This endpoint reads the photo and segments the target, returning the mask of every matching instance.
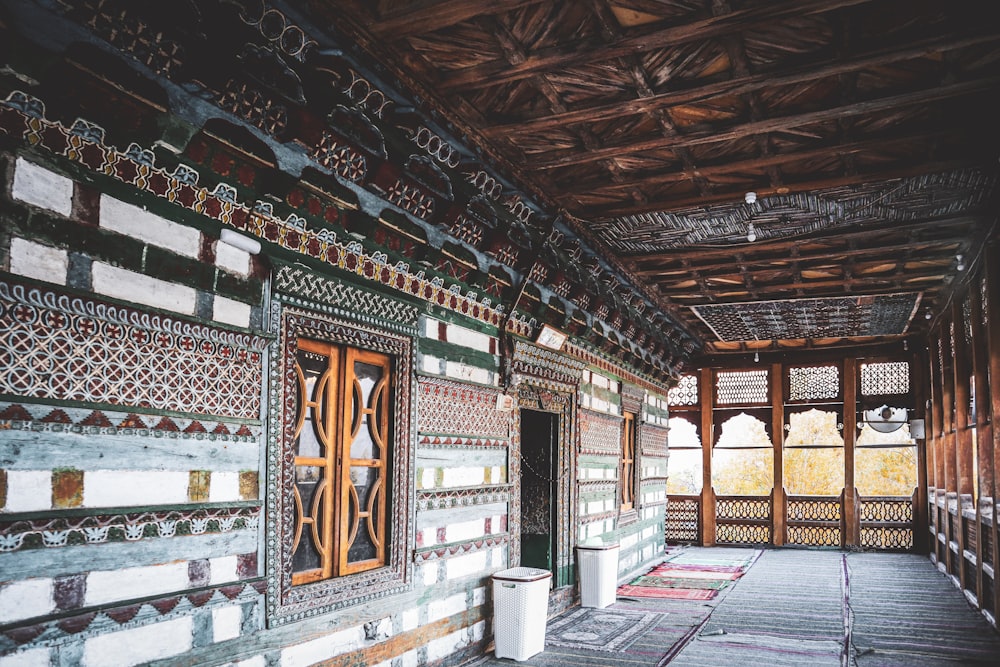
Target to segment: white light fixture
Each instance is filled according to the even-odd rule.
[[[760,359],[758,350],[757,352],[756,350],[754,356],[754,361],[755,363],[759,363]]]
[[[757,237],[755,228],[752,222],[748,224],[747,237],[747,241],[752,243],[752,242],[756,241]]]
[[[929,310],[925,312],[925,319],[929,320],[932,319],[932,315],[930,311]]]
[[[752,204],[756,202],[757,196],[757,192],[750,191],[745,194],[745,202],[748,204]]]
[[[955,267],[957,271],[962,271],[966,268],[964,263],[962,254],[957,254],[956,257],[957,263]]]

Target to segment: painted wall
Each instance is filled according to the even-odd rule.
[[[322,663],[395,667],[457,663],[484,650],[491,639],[491,573],[520,563],[519,405],[561,413],[559,458],[567,474],[560,480],[555,599],[569,605],[577,594],[574,547],[582,539],[612,536],[621,543],[623,574],[662,554],[666,450],[665,416],[650,408],[667,389],[579,336],[563,354],[530,346],[540,323],[522,309],[510,316],[511,275],[422,220],[403,152],[378,171],[388,187],[360,188],[349,171],[310,172],[303,163],[332,167],[299,146],[279,145],[231,114],[206,113],[204,100],[170,84],[170,110],[84,71],[72,79],[35,79],[56,56],[18,43],[18,54],[37,53],[36,61],[0,78],[0,666],[165,664],[290,666]],[[392,545],[402,553],[401,584],[353,591],[345,603],[281,587],[288,489],[281,486],[289,396],[284,362],[291,316],[354,337],[362,347],[395,344],[403,374],[397,380],[400,431],[396,433]],[[640,491],[635,514],[623,523],[616,510],[620,425],[613,385],[649,399],[639,431]],[[480,178],[458,202],[470,213],[479,190],[498,187]],[[24,26],[38,10],[30,3],[4,3]],[[512,411],[498,410],[496,401],[511,380]],[[535,311],[546,313],[545,292],[534,288]],[[158,141],[141,142],[148,127],[160,128]],[[451,229],[474,238],[469,220]],[[70,34],[93,46],[94,38],[66,27]],[[566,308],[567,323],[583,316]],[[605,381],[596,392],[593,370]]]

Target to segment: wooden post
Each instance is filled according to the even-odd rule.
[[[716,538],[716,506],[714,490],[712,484],[712,458],[714,439],[713,427],[714,423],[713,408],[713,370],[709,368],[702,368],[700,373],[699,382],[699,394],[701,422],[701,434],[703,461],[702,465],[703,481],[701,497],[701,543],[705,546],[714,546]]]
[[[929,498],[928,493],[929,479],[933,479],[933,451],[927,447],[927,436],[932,432],[927,420],[927,389],[930,381],[927,375],[927,365],[925,356],[919,352],[913,352],[911,360],[911,389],[914,395],[915,407],[914,418],[925,420],[924,438],[917,439],[918,478],[916,493],[916,505],[914,513],[914,551],[918,553],[929,553],[928,540],[932,528],[936,539],[936,524],[933,518],[937,513],[928,513]],[[935,546],[932,540],[930,547]]]
[[[844,462],[845,470],[843,503],[844,521],[846,529],[846,547],[860,546],[860,521],[858,497],[855,487],[855,447],[857,432],[857,360],[852,357],[845,357],[843,361],[844,412],[843,416]]]
[[[965,556],[966,538],[964,527],[964,501],[966,497],[972,498],[974,489],[973,480],[972,450],[971,433],[968,422],[970,394],[969,385],[970,370],[967,357],[962,307],[957,300],[952,302],[949,332],[953,354],[951,379],[953,388],[954,409],[953,414],[953,436],[955,452],[955,486],[957,494],[958,534],[953,536],[957,545],[958,573],[960,588],[964,591],[970,588],[966,578]]]
[[[986,260],[985,274],[986,286],[985,306],[987,312],[985,338],[988,344],[989,372],[989,382],[991,437],[988,443],[989,454],[993,462],[992,511],[993,569],[994,575],[993,588],[994,614],[996,619],[1000,609],[1000,583],[996,580],[1000,572],[1000,531],[998,511],[998,481],[996,472],[1000,467],[1000,427],[996,424],[1000,418],[1000,260],[996,259],[1000,251],[1000,241],[994,240],[988,245],[983,255]]]
[[[987,417],[989,412],[988,361],[986,334],[983,319],[984,314],[979,280],[975,280],[970,284],[968,297],[971,306],[969,315],[972,340],[970,352],[972,372],[975,390],[974,402],[975,406],[976,467],[978,472],[978,493],[975,499],[976,520],[976,594],[980,609],[987,607],[985,596],[992,596],[992,590],[984,590],[983,563],[984,541],[992,536],[984,536],[984,529],[993,530],[986,525],[987,518],[992,518],[991,508],[994,484],[994,472],[989,440],[991,436],[990,423]]]
[[[939,337],[939,363],[941,367],[942,399],[942,407],[944,478],[946,493],[945,499],[947,520],[946,525],[945,563],[947,572],[953,575],[955,567],[955,555],[951,547],[952,542],[958,543],[958,537],[953,529],[956,522],[952,519],[952,504],[959,513],[958,500],[956,464],[957,460],[954,426],[954,416],[956,408],[954,398],[954,376],[950,371],[952,366],[949,362],[952,356],[953,345],[949,327],[942,327]],[[961,556],[960,548],[957,557]]]
[[[772,543],[777,546],[783,545],[786,540],[786,512],[785,491],[783,487],[783,450],[784,428],[783,391],[782,363],[772,363],[770,371],[771,402],[772,414],[773,465],[772,504],[771,508],[772,524]]]
[[[969,420],[969,408],[970,400],[969,379],[972,373],[969,361],[969,353],[964,330],[964,317],[961,304],[956,301],[952,305],[952,321],[951,332],[954,353],[953,366],[954,399],[955,405],[954,420],[956,455],[956,489],[959,495],[974,495],[973,467],[973,450]]]
[[[930,431],[932,440],[931,445],[934,451],[934,477],[935,483],[934,516],[935,533],[933,547],[935,555],[935,561],[941,567],[946,567],[947,559],[947,544],[948,524],[941,522],[942,513],[940,504],[945,502],[946,485],[944,451],[945,453],[942,390],[942,371],[940,364],[938,350],[940,343],[938,336],[932,336],[929,341],[928,360],[929,384],[932,400]],[[945,536],[944,551],[940,547],[941,536]]]

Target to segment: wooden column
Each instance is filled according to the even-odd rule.
[[[971,426],[968,419],[970,398],[969,381],[972,371],[969,362],[969,352],[964,331],[964,317],[961,304],[957,301],[952,304],[951,312],[952,320],[951,333],[954,352],[952,380],[954,388],[954,399],[955,403],[954,420],[956,459],[956,489],[959,495],[974,495],[974,483],[973,448],[971,436]]]
[[[858,412],[857,395],[857,360],[852,357],[845,357],[843,361],[843,382],[844,394],[843,425],[845,478],[843,511],[846,531],[844,545],[848,547],[860,545],[860,521],[858,495],[855,486],[855,447],[857,432],[857,416]]]
[[[972,343],[970,347],[971,369],[975,390],[974,403],[975,423],[970,426],[975,426],[976,462],[979,492],[975,500],[976,520],[976,573],[977,579],[975,589],[980,609],[986,607],[985,599],[992,594],[992,590],[983,590],[984,540],[992,537],[983,533],[993,530],[985,523],[992,518],[993,464],[988,441],[992,436],[987,416],[989,412],[988,361],[979,279],[972,281],[969,290],[970,311],[969,315]]]
[[[700,373],[699,382],[699,392],[701,423],[701,433],[703,461],[702,465],[703,479],[700,508],[701,512],[701,543],[705,546],[711,546],[715,544],[716,534],[716,504],[714,490],[712,484],[712,458],[714,439],[714,432],[713,398],[714,394],[713,381],[713,370],[709,368],[703,368]]]
[[[954,405],[953,420],[955,459],[955,480],[957,497],[958,526],[964,526],[964,511],[967,499],[974,502],[973,463],[973,451],[969,421],[969,379],[971,372],[968,359],[964,327],[964,317],[961,304],[957,300],[952,303],[951,312],[950,336],[953,354],[951,375]],[[954,538],[958,546],[958,575],[962,590],[974,589],[974,582],[966,582],[965,553],[967,542],[964,530],[959,530]]]
[[[956,452],[955,425],[954,377],[951,371],[952,344],[949,327],[943,324],[939,339],[939,364],[941,368],[941,381],[942,385],[941,396],[942,409],[944,474],[946,514],[948,519],[946,523],[946,537],[945,562],[948,574],[956,569],[954,561],[956,557],[950,546],[952,542],[958,543],[959,537],[955,535],[952,508],[958,508],[957,478],[956,467],[957,456]]]
[[[782,363],[772,363],[770,371],[770,399],[772,411],[773,469],[773,487],[771,512],[772,520],[772,543],[778,547],[785,543],[786,522],[785,517],[785,492],[783,486],[783,450],[784,428]]]
[[[936,532],[936,525],[933,518],[936,513],[928,514],[929,497],[928,492],[929,480],[933,480],[933,459],[932,450],[927,447],[928,437],[932,430],[927,422],[928,415],[926,410],[928,389],[930,382],[927,376],[927,361],[925,355],[919,352],[913,352],[911,359],[911,389],[914,395],[914,418],[925,420],[925,437],[917,440],[918,475],[914,521],[914,550],[918,553],[927,553],[934,545],[933,541],[928,547],[928,540],[932,528]]]
[[[994,610],[995,618],[1000,611],[1000,583],[996,580],[1000,575],[1000,532],[998,524],[1000,517],[997,505],[1000,492],[996,471],[1000,469],[1000,390],[1000,261],[997,256],[1000,251],[1000,240],[994,240],[985,250],[986,301],[987,321],[985,336],[988,346],[989,386],[990,406],[989,413],[991,437],[988,443],[989,454],[983,454],[992,456],[994,476],[991,490],[993,519],[992,524],[994,584],[993,589]]]

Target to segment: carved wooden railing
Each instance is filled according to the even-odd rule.
[[[721,544],[767,544],[772,542],[772,528],[773,524],[771,515],[772,497],[768,496],[717,496],[716,501],[716,543]]]
[[[844,545],[845,529],[842,492],[839,496],[786,496],[785,512],[787,544],[811,546],[832,546],[839,547]]]
[[[679,543],[696,544],[700,543],[700,528],[701,500],[699,495],[673,495],[668,495],[665,529],[665,538],[667,543]]]
[[[868,496],[859,498],[860,530],[860,546],[864,548],[893,551],[908,551],[913,549],[914,541],[914,524],[916,493],[910,496]]]

